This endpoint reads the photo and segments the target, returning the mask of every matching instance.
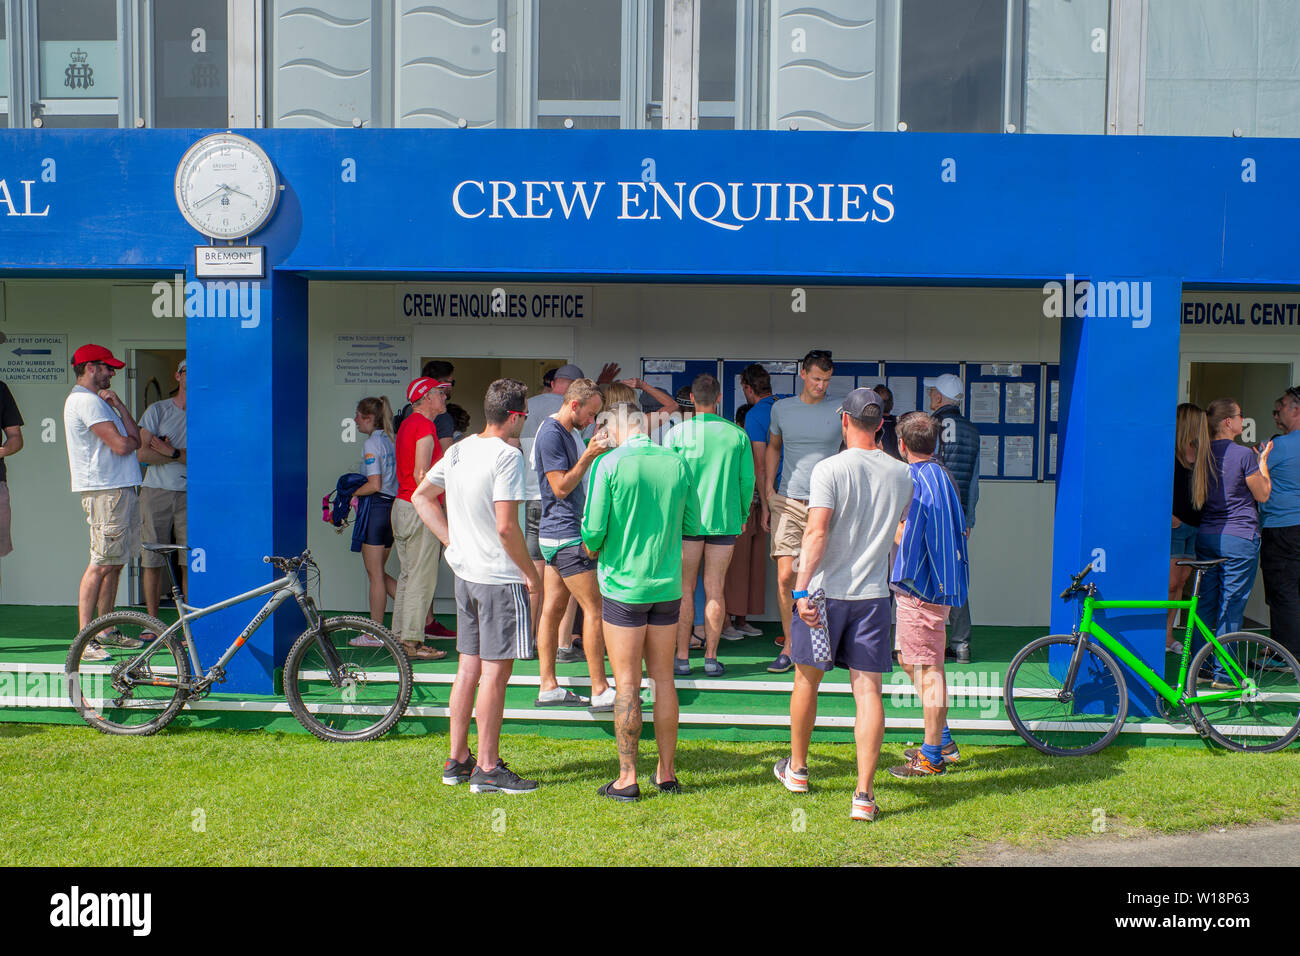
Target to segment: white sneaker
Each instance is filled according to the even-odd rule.
[[[733,626],[729,625],[723,628],[720,635],[722,639],[732,641],[744,639],[745,635]]]
[[[735,626],[734,629],[739,633],[746,636],[758,636],[762,634],[762,630],[746,622],[744,625]]]
[[[590,709],[593,711],[602,712],[613,711],[616,693],[612,681],[604,692],[592,696],[590,702]]]
[[[82,660],[100,661],[109,660],[111,655],[96,643],[92,642],[83,647]]]
[[[357,647],[384,647],[383,641],[369,634],[363,633],[351,638],[348,642],[350,646]]]

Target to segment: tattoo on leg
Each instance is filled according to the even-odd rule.
[[[642,727],[641,702],[637,688],[630,688],[620,682],[617,688],[614,706],[614,719],[621,774],[635,774],[639,738]]]

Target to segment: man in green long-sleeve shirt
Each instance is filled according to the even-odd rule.
[[[747,519],[755,482],[755,471],[748,437],[742,429],[716,414],[721,388],[715,376],[705,373],[696,377],[690,391],[697,413],[668,432],[662,443],[681,455],[691,473],[700,507],[699,535],[687,535],[682,544],[682,608],[678,626],[674,674],[690,675],[689,644],[693,623],[696,580],[702,564],[705,596],[705,674],[710,677],[722,676],[725,670],[716,657],[725,619],[724,587],[736,540]]]
[[[618,404],[602,413],[600,421],[619,446],[598,460],[591,478],[581,530],[584,546],[598,559],[597,578],[602,596],[602,621],[615,684],[614,718],[619,757],[619,778],[599,788],[600,795],[627,802],[640,796],[635,765],[642,722],[639,689],[643,658],[654,694],[654,723],[659,762],[650,782],[666,793],[679,791],[674,768],[679,706],[673,679],[673,653],[682,594],[681,545],[683,535],[699,532],[699,507],[690,472],[679,454],[651,443],[645,433],[645,415],[633,404]]]

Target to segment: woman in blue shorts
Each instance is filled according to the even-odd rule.
[[[1170,572],[1169,601],[1180,601],[1192,568],[1177,565],[1178,560],[1195,559],[1197,534],[1210,481],[1210,440],[1204,411],[1193,403],[1182,403],[1177,410]],[[1183,645],[1173,636],[1173,626],[1177,611],[1169,610],[1167,618],[1166,652],[1181,654]]]
[[[369,581],[369,608],[371,620],[383,624],[387,598],[396,594],[396,580],[384,569],[394,540],[391,522],[391,510],[398,491],[392,408],[386,396],[364,398],[358,404],[355,419],[358,430],[368,436],[364,444],[362,473],[367,476],[367,482],[355,492],[355,496],[371,498],[362,549],[363,560]],[[365,635],[352,639],[355,644],[374,640]]]

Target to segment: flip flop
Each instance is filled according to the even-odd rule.
[[[683,791],[678,779],[673,779],[661,782],[657,780],[657,770],[651,774],[650,782],[662,793],[679,794]]]
[[[422,645],[414,651],[402,645],[408,657],[412,660],[430,660],[428,661],[440,660],[448,656],[445,650],[436,649]]]

